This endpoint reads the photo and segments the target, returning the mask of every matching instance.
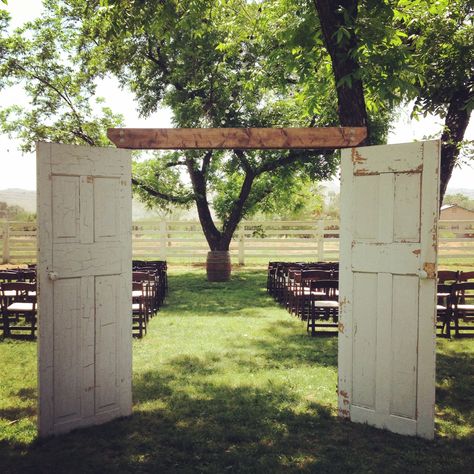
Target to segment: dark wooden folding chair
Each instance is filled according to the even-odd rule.
[[[452,314],[453,286],[452,284],[438,283],[437,288],[437,321],[440,325],[437,324],[437,329],[440,329],[440,335],[450,337],[450,333]]]
[[[325,294],[323,290],[319,290],[315,282],[322,280],[330,280],[332,275],[330,270],[302,270],[297,277],[297,284],[295,292],[295,300],[294,309],[295,313],[300,319],[305,320],[307,319],[310,312],[311,305],[311,301],[316,298],[323,297]]]
[[[147,327],[148,314],[146,306],[145,288],[146,282],[132,282],[132,335],[135,337],[141,338],[146,335]]]
[[[442,284],[449,283],[455,283],[459,281],[460,272],[459,271],[447,270],[439,270],[437,274],[438,283]]]
[[[33,282],[35,282],[37,278],[36,271],[35,269],[20,269],[22,270],[18,270],[18,281]]]
[[[338,280],[319,280],[311,282],[311,289],[317,290],[318,293],[323,293],[323,295],[311,299],[310,306],[310,312],[307,321],[307,332],[310,332],[313,337],[316,333],[316,328],[321,327],[337,327],[339,310],[338,293]],[[328,321],[332,318],[332,322]]]
[[[37,327],[37,307],[36,284],[23,282],[11,282],[9,283],[1,283],[0,287],[3,327],[3,333],[5,337],[18,336],[24,336],[26,331],[26,336],[34,338]]]
[[[132,272],[132,282],[138,282],[142,283],[142,287],[143,295],[145,303],[145,307],[147,314],[147,320],[152,317],[157,309],[155,306],[157,289],[157,285],[156,280],[154,275],[144,271],[136,271]]]
[[[467,330],[471,331],[474,330],[474,281],[464,282],[453,284],[453,293],[452,312],[455,328],[455,334],[459,335],[461,330]],[[460,319],[464,324],[460,326]]]
[[[474,281],[474,271],[469,271],[467,272],[460,272],[458,281],[461,282],[467,282]]]
[[[14,282],[19,280],[19,275],[17,271],[7,270],[3,271],[0,271],[0,283],[10,282]]]

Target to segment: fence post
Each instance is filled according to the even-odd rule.
[[[168,227],[168,223],[165,221],[161,221],[160,224],[160,259],[162,260],[166,260],[167,256]]]
[[[245,263],[245,230],[244,232],[245,224],[243,223],[242,222],[239,228],[238,241],[238,260],[240,265],[244,265]]]
[[[3,227],[3,246],[2,259],[2,263],[5,264],[9,263],[10,257],[9,236],[10,235],[9,228],[9,224],[10,223],[6,222]]]
[[[317,229],[318,229],[317,233],[318,251],[318,261],[322,262],[324,259],[324,222],[321,218],[318,222]]]

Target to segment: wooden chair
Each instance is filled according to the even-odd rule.
[[[132,260],[132,266],[133,270],[138,271],[144,271],[144,269],[151,269],[155,272],[160,272],[160,280],[163,286],[163,300],[168,291],[167,265],[167,262],[164,260],[151,260],[147,261],[139,260]]]
[[[444,335],[450,338],[450,333],[452,314],[453,286],[449,284],[438,283],[437,288],[437,322],[441,323],[441,327],[437,325],[437,328],[441,330],[440,335]]]
[[[158,269],[154,267],[141,267],[139,272],[144,272],[153,277],[154,278],[153,289],[153,304],[151,308],[153,312],[157,311],[161,306],[164,301],[166,294],[166,279],[164,271],[162,269]]]
[[[35,269],[22,269],[18,271],[18,281],[33,282],[35,282],[37,278],[36,271]]]
[[[302,270],[297,281],[297,285],[295,293],[295,313],[300,319],[305,320],[307,319],[310,312],[311,302],[313,299],[322,297],[325,295],[324,290],[319,290],[315,282],[322,280],[330,280],[332,276],[330,270]]]
[[[146,304],[145,291],[146,293],[145,287],[144,289],[145,283],[143,282],[132,282],[132,336],[136,337],[141,338],[146,335],[148,315]]]
[[[318,280],[311,283],[311,289],[323,294],[323,296],[311,298],[310,311],[307,321],[307,332],[310,332],[313,337],[316,333],[316,327],[337,327],[339,310],[338,293],[338,280]],[[332,319],[333,323],[329,323],[330,319]]]
[[[438,282],[442,284],[449,282],[454,283],[458,282],[460,272],[459,271],[447,270],[439,270],[437,274]]]
[[[142,284],[142,289],[147,317],[147,320],[152,317],[157,308],[155,308],[156,295],[157,287],[156,283],[155,276],[147,272],[141,271],[140,272],[134,271],[132,274],[132,282],[138,282]]]
[[[37,317],[37,306],[36,283],[14,282],[2,283],[0,287],[2,314],[4,337],[10,337],[14,331],[16,335],[23,335],[26,330],[28,337],[34,338],[36,329]]]
[[[0,283],[9,282],[13,282],[18,281],[19,276],[17,271],[6,270],[4,271],[0,271]]]
[[[460,272],[458,281],[461,282],[468,282],[474,280],[474,271],[470,271],[468,272]]]
[[[282,263],[280,262],[270,262],[268,263],[267,272],[267,291],[271,296],[275,296],[274,295],[276,284],[276,271],[279,263]]]
[[[474,323],[474,281],[472,282],[466,282],[458,283],[453,285],[453,296],[452,311],[455,328],[455,334],[458,335],[460,330],[474,330],[474,324],[460,326],[459,321],[461,318],[464,323]]]

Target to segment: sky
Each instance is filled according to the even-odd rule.
[[[17,188],[36,190],[36,177],[35,154],[23,154],[19,151],[17,142],[0,133],[0,189]],[[171,126],[171,115],[169,110],[162,110],[152,116],[145,119],[138,116],[132,94],[120,89],[115,79],[109,79],[99,84],[97,94],[105,98],[107,104],[112,107],[113,111],[125,115],[125,127],[148,127],[163,128]],[[440,135],[442,121],[432,116],[418,120],[410,120],[410,110],[408,106],[401,110],[399,118],[393,125],[393,129],[388,138],[388,143],[403,143],[421,139],[434,134]],[[36,18],[41,14],[41,0],[9,0],[7,8],[11,15],[13,27],[19,26],[26,21]],[[461,188],[474,189],[474,166],[465,165],[461,168],[455,168],[447,190]],[[27,105],[26,97],[22,93],[21,89],[17,88],[2,91],[0,98],[0,108],[15,103]],[[464,138],[474,141],[474,120],[472,119]],[[337,178],[333,181],[337,184]]]

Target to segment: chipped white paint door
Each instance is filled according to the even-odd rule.
[[[414,143],[355,148],[342,151],[341,195],[340,314],[339,334],[338,387],[340,416],[402,434],[434,438],[435,366],[435,315],[438,196],[440,146],[438,140]]]
[[[131,154],[128,150],[37,143],[38,209],[39,353],[39,432],[41,436],[66,432],[76,428],[105,422],[131,413]]]

